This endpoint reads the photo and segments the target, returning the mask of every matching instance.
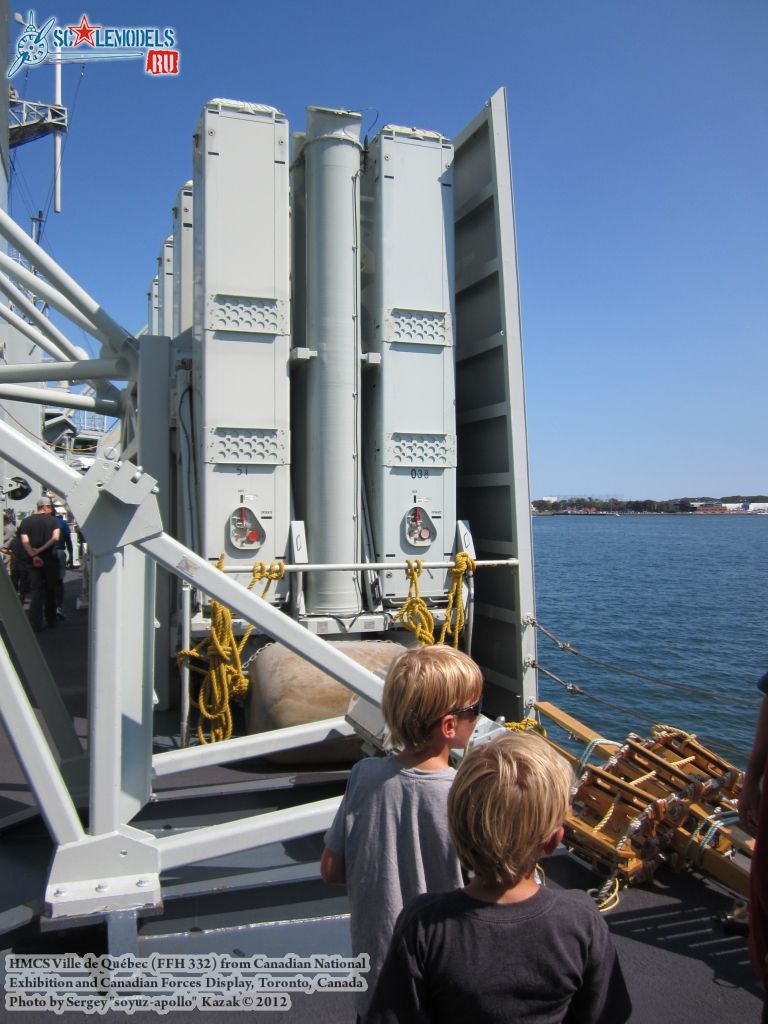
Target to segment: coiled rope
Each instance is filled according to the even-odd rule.
[[[696,735],[676,727],[662,723],[656,723],[652,726],[651,733],[652,738],[658,738],[663,735],[668,735],[677,737],[684,741],[696,740]]]
[[[435,639],[434,619],[430,610],[420,592],[420,577],[423,570],[423,562],[418,559],[406,561],[407,567],[405,571],[409,586],[407,597],[394,619],[402,623],[405,628],[414,633],[421,645],[445,644],[447,636],[451,638],[452,646],[458,648],[460,637],[465,625],[465,615],[462,596],[463,581],[466,573],[475,571],[476,563],[466,551],[456,553],[454,564],[450,571],[451,579],[444,622],[441,628],[439,639]]]
[[[621,748],[622,744],[617,741],[615,741],[599,736],[588,742],[576,768],[575,773],[579,778],[583,773],[594,751],[599,746],[614,746]]]
[[[706,848],[710,845],[715,845],[717,834],[724,826],[738,823],[739,816],[737,812],[724,808],[718,808],[715,812],[700,821],[697,826],[692,832],[682,855],[683,864],[690,863],[699,868],[702,864]],[[698,843],[697,841],[703,831],[704,835]]]
[[[183,661],[195,659],[204,663],[200,665],[190,664],[191,671],[202,677],[197,699],[191,702],[198,710],[197,736],[202,745],[230,739],[233,729],[231,705],[233,700],[242,700],[247,693],[249,681],[243,670],[241,656],[254,628],[250,623],[238,643],[233,633],[231,610],[216,600],[211,600],[211,625],[209,634],[193,648],[177,652],[177,664],[181,665]],[[285,565],[281,562],[266,563],[258,561],[252,568],[252,576],[247,588],[250,592],[260,580],[267,580],[260,596],[264,599],[272,582],[282,579],[285,574]],[[224,571],[224,555],[217,561],[217,569]]]
[[[535,728],[543,737],[547,735],[546,729],[544,729],[540,722],[533,718],[526,718],[519,721],[506,721],[504,724],[505,729],[512,731],[521,731],[525,732]]]
[[[466,551],[456,553],[454,566],[451,570],[451,583],[446,611],[445,621],[442,627],[438,643],[443,644],[447,636],[452,637],[452,646],[458,649],[459,639],[465,624],[465,616],[462,595],[463,580],[466,573],[475,571],[476,564]]]

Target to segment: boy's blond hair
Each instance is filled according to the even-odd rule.
[[[464,867],[483,880],[512,887],[531,873],[543,847],[567,817],[575,777],[568,762],[536,734],[516,732],[503,736],[471,751],[462,762],[449,795],[449,831]]]
[[[418,751],[427,745],[432,727],[446,714],[463,709],[480,699],[484,680],[479,668],[470,657],[455,648],[439,645],[422,647],[406,651],[393,660],[386,677],[382,701],[382,712],[396,746]]]

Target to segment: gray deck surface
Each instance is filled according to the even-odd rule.
[[[194,865],[165,876],[166,910],[162,917],[146,917],[139,930],[140,954],[217,952],[233,955],[350,952],[345,890],[326,886],[319,880],[320,836],[258,848],[231,858]],[[724,935],[715,918],[731,909],[733,897],[718,885],[691,873],[682,875],[660,872],[653,884],[624,890],[619,907],[607,916],[633,998],[632,1024],[757,1024],[761,1014],[761,993],[750,968],[743,937]],[[344,772],[295,770],[252,761],[242,765],[163,779],[162,798],[142,811],[141,826],[160,832],[215,820],[216,816],[246,814],[342,792]],[[51,930],[39,927],[37,918],[52,846],[38,816],[8,827],[0,841],[0,950],[106,953],[104,927]],[[75,610],[74,598],[79,586],[76,573],[67,580],[66,620],[55,630],[38,635],[80,736],[88,734],[85,683],[86,612]],[[311,995],[293,994],[289,1012],[259,1012],[255,1020],[347,1024],[355,1021],[352,995],[317,992]],[[0,732],[0,816],[34,808],[35,803],[4,732]],[[562,850],[545,863],[548,885],[587,888],[597,883],[589,869]],[[194,1019],[243,1022],[243,1012],[197,1010]],[[35,1023],[51,1013],[28,1011],[22,1015],[0,1009],[0,1019]],[[156,1013],[136,1012],[130,1018],[115,1014],[108,1018],[157,1022]],[[65,1024],[86,1019],[81,1012],[55,1015]],[[164,721],[159,732],[171,733],[173,726]],[[289,785],[295,777],[303,783],[301,791]],[[224,788],[221,796],[210,798],[214,787]],[[213,879],[218,891],[207,893]],[[172,1018],[189,1019],[179,1011]]]

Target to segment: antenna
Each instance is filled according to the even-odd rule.
[[[25,26],[16,45],[17,56],[8,71],[8,79],[26,65],[34,67],[45,62],[54,64],[54,103],[44,103],[22,100],[14,88],[10,87],[9,104],[9,149],[53,133],[54,137],[54,210],[61,213],[61,174],[62,152],[61,132],[67,130],[67,111],[62,105],[61,46],[57,43],[53,49],[46,38],[56,22],[55,17],[50,17],[39,30],[34,22],[34,11],[30,11],[26,24],[19,14],[14,14],[14,19]]]
[[[31,217],[32,226],[31,235],[34,242],[39,244],[42,226],[45,219],[42,210],[39,210],[37,216]]]
[[[61,167],[62,145],[61,131],[54,131],[53,136],[54,170],[54,213],[61,213]],[[56,59],[54,63],[54,104],[60,107],[62,103],[62,70],[60,58],[60,46],[56,46]]]

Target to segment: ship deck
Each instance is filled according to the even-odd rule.
[[[318,876],[322,837],[312,836],[194,865],[164,875],[164,913],[139,921],[138,954],[219,952],[242,956],[329,953],[349,955],[348,906],[344,890],[324,885]],[[751,971],[743,936],[724,933],[718,919],[732,909],[734,897],[718,883],[694,872],[676,874],[660,871],[653,883],[623,890],[618,907],[607,915],[633,999],[633,1024],[662,1020],[670,1024],[722,1024],[727,1021],[757,1022],[761,1014],[761,991]],[[43,895],[52,846],[5,730],[0,731],[0,818],[6,822],[0,849],[0,950],[20,952],[107,952],[105,926],[55,927],[41,916]],[[340,794],[347,774],[341,766],[312,770],[253,761],[160,779],[154,797],[135,822],[151,831],[166,832]],[[66,586],[66,619],[54,630],[39,634],[40,644],[83,744],[87,744],[86,641],[87,613],[74,606],[80,577],[71,573]],[[292,1008],[286,1012],[261,1011],[259,1020],[351,1024],[356,1018],[351,993],[292,994]],[[549,886],[589,889],[599,882],[589,868],[561,848],[544,866]],[[177,727],[171,717],[158,715],[157,742],[163,748],[177,743]],[[242,1013],[197,1010],[197,1019],[242,1021]],[[83,1020],[80,1011],[60,1014],[63,1022]],[[133,1020],[157,1021],[156,1013],[133,1013]],[[51,1013],[28,1011],[24,1020],[33,1021]]]

